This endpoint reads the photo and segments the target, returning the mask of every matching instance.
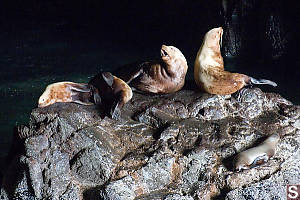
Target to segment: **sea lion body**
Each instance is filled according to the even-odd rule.
[[[262,79],[258,80],[243,74],[237,73],[232,73],[224,70],[224,64],[220,49],[220,44],[222,41],[223,30],[220,26],[219,28],[215,28],[209,31],[205,34],[203,42],[197,54],[194,65],[194,78],[197,85],[200,89],[208,93],[212,94],[216,94],[225,95],[234,93],[241,89],[247,85],[252,84],[269,84],[273,86],[277,86],[277,84],[271,81]]]
[[[94,102],[99,105],[105,105],[105,107],[111,109],[110,113],[113,119],[118,119],[120,116],[120,109],[132,98],[133,94],[131,88],[121,79],[115,76],[108,72],[102,72],[91,79],[88,84],[93,88],[94,98]]]
[[[234,158],[235,164],[235,169],[236,171],[240,171],[245,169],[249,169],[256,166],[264,163],[268,161],[270,157],[271,157],[275,154],[275,150],[276,146],[280,139],[280,138],[279,134],[273,134],[267,138],[264,142],[257,146],[244,151],[240,153]]]
[[[113,119],[119,119],[120,115],[120,109],[131,99],[133,94],[131,89],[124,81],[108,72],[104,72],[95,76],[88,84],[84,83],[64,82],[59,82],[48,85],[43,94],[39,97],[38,107],[43,107],[48,106],[57,102],[73,102],[85,105],[93,105],[95,104],[100,105],[100,103],[103,107],[111,109],[110,113]]]
[[[38,107],[44,107],[48,106],[57,102],[73,102],[85,105],[90,105],[94,104],[88,100],[92,97],[91,91],[87,84],[83,83],[77,83],[65,81],[63,82],[59,82],[48,85],[43,93],[40,97],[38,103]]]
[[[157,61],[144,62],[135,66],[131,66],[131,68],[123,70],[119,75],[119,77],[129,84],[133,88],[143,92],[149,93],[162,94],[166,94],[175,92],[179,90],[184,86],[186,73],[188,68],[187,62],[184,56],[178,48],[171,46],[162,45],[161,50],[161,60]]]

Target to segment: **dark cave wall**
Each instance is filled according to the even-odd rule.
[[[164,0],[160,1],[156,0],[147,2],[134,0],[128,1],[98,1],[94,0],[77,2],[71,1],[46,1],[30,0],[25,2],[19,0],[7,1],[0,2],[1,16],[0,22],[3,27],[14,33],[28,29],[41,28],[52,29],[57,28],[65,30],[85,30],[87,34],[94,34],[100,37],[119,38],[121,42],[135,43],[141,43],[146,40],[151,41],[158,45],[166,41],[175,41],[176,45],[189,46],[191,52],[197,51],[202,42],[203,35],[212,27],[224,26],[223,52],[225,56],[262,59],[273,60],[290,54],[294,55],[296,50],[297,28],[299,21],[296,16],[298,9],[292,2],[286,2],[282,0],[250,0],[244,1],[240,0],[192,1],[177,0],[173,1]]]
[[[228,56],[240,56],[245,57],[250,55],[259,59],[276,59],[291,53],[295,47],[294,42],[296,34],[296,24],[295,19],[296,9],[290,4],[281,0],[270,1],[270,0],[261,1],[255,0],[242,1],[234,0],[221,2],[227,7],[222,9],[223,23],[225,28],[224,37],[224,53]]]

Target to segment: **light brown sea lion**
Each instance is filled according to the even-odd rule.
[[[268,161],[270,157],[271,157],[275,154],[275,150],[276,146],[280,139],[279,133],[275,133],[268,137],[264,142],[257,146],[244,151],[238,154],[234,159],[235,169],[236,171],[240,171],[245,169],[249,169],[256,166],[264,163]]]
[[[38,103],[38,107],[44,107],[48,106],[57,102],[73,102],[85,105],[92,105],[93,103],[89,101],[92,95],[91,90],[88,85],[89,84],[82,83],[78,83],[63,81],[65,82],[59,82],[48,85],[43,93],[40,97]]]
[[[144,62],[140,64],[135,64],[127,66],[117,70],[115,74],[127,83],[134,89],[144,92],[148,93],[163,94],[171,93],[175,92],[179,90],[184,86],[186,73],[188,68],[187,62],[184,56],[180,50],[174,46],[170,46],[162,45],[161,50],[161,59],[157,61]]]
[[[271,81],[263,79],[258,80],[243,74],[236,73],[232,73],[224,70],[224,64],[220,49],[220,45],[222,41],[223,30],[221,26],[220,28],[215,28],[209,31],[205,34],[203,42],[198,52],[195,60],[194,69],[194,76],[196,83],[200,89],[208,93],[213,94],[218,94],[222,95],[231,94],[236,92],[244,87],[244,86],[254,84],[268,84],[275,87],[278,85]]]
[[[132,98],[132,91],[130,87],[122,80],[108,72],[104,72],[99,74],[92,78],[88,84],[83,83],[63,82],[54,83],[47,86],[47,87],[43,94],[39,97],[38,107],[43,107],[48,106],[57,102],[73,102],[85,105],[100,105],[106,109],[110,109],[109,113],[110,113],[113,119],[119,119],[121,111],[120,109]]]
[[[102,72],[97,75],[90,80],[89,84],[93,90],[94,102],[98,105],[102,105],[105,109],[110,109],[109,113],[110,113],[113,119],[120,119],[121,109],[132,97],[133,95],[131,88],[121,79],[115,76],[114,76],[109,72]]]

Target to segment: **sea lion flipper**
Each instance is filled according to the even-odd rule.
[[[125,104],[126,102],[126,100],[124,98],[124,93],[122,92],[120,92],[116,94],[116,98],[115,98],[116,100],[113,104],[111,108],[111,112],[110,113],[112,117],[112,119],[119,120],[121,116],[121,110]]]
[[[111,87],[112,87],[114,80],[114,79],[113,75],[109,72],[102,72],[102,76],[106,83]]]
[[[102,101],[101,97],[99,93],[99,90],[95,87],[93,85],[89,84],[89,86],[91,89],[92,95],[91,99],[93,99],[94,103],[94,104],[99,105],[103,102]]]
[[[78,100],[74,100],[73,102],[83,105],[94,105],[94,103],[90,102],[85,102]]]
[[[141,75],[143,71],[143,68],[140,69],[133,74],[132,75],[128,81],[126,83],[128,84],[133,80],[137,78],[139,75],[140,77],[140,73]]]
[[[275,87],[278,85],[274,82],[269,80],[263,79],[259,79],[259,80],[252,77],[250,77],[250,84],[265,84],[270,85],[274,87]]]
[[[91,99],[93,94],[92,89],[89,85],[81,84],[73,84],[70,89],[71,89],[71,101],[69,102],[73,102],[84,105],[92,105],[94,104]],[[80,87],[79,85],[83,85],[85,87],[81,89],[83,90],[77,88],[81,88]],[[72,89],[76,87],[76,90]],[[83,89],[86,88],[86,90]],[[76,85],[75,87],[73,86]],[[78,85],[79,87],[77,87]],[[88,87],[88,91],[87,89]]]
[[[121,116],[121,109],[122,105],[121,102],[117,102],[115,106],[112,106],[111,111],[111,113],[112,119],[119,120]]]
[[[267,162],[269,159],[269,157],[266,153],[265,155],[257,157],[253,162],[250,167],[251,168],[257,167],[257,166]]]
[[[83,105],[94,105],[94,103],[90,101],[90,95],[86,93],[83,93],[79,92],[77,93],[73,93],[71,97],[71,102],[73,102]]]
[[[99,93],[94,93],[93,96],[94,102],[96,105],[100,105],[102,101],[100,96]]]
[[[74,83],[70,85],[70,89],[74,91],[83,92],[90,92],[91,90],[88,84],[86,84]]]

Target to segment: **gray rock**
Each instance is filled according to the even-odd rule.
[[[45,108],[33,109],[29,125],[17,126],[15,139],[9,165],[1,182],[0,199],[96,199],[119,200],[139,199],[144,200],[163,199],[167,200],[216,199],[284,199],[286,184],[300,183],[300,131],[299,127],[300,115],[300,106],[293,105],[278,94],[264,93],[259,89],[244,89],[238,100],[230,96],[211,95],[189,90],[184,90],[168,95],[144,95],[135,93],[133,99],[125,105],[119,122],[103,116],[102,110],[94,106],[84,106],[71,103],[57,103]],[[233,171],[233,158],[236,154],[257,144],[273,132],[278,132],[281,138],[274,155],[269,162],[251,169],[240,172]]]

